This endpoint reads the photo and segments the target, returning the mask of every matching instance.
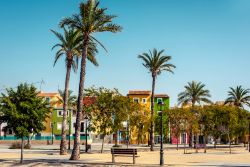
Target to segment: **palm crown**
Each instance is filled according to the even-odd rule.
[[[201,82],[191,81],[193,82],[188,82],[188,85],[184,86],[185,90],[179,94],[178,95],[178,103],[181,104],[186,105],[184,104],[192,103],[192,106],[194,106],[196,102],[200,104],[202,102],[209,103],[213,103],[207,98],[211,97],[209,90],[205,89],[205,84],[202,84]]]
[[[250,97],[249,92],[250,94],[250,89],[245,89],[241,86],[237,86],[235,89],[231,87],[230,86],[230,91],[228,91],[228,97],[225,102],[225,104],[232,104],[238,107],[243,107],[244,103],[245,104],[249,106],[250,106]]]
[[[163,55],[164,50],[159,51],[159,52],[155,49],[152,50],[154,51],[150,51],[149,49],[149,53],[143,53],[137,57],[143,60],[143,64],[149,71],[152,75],[152,77],[156,77],[158,75],[163,71],[167,71],[173,73],[172,69],[176,67],[172,64],[168,63],[171,58],[171,56],[165,55]]]
[[[65,61],[66,65],[70,65],[70,63],[73,67],[73,68],[75,72],[77,68],[77,58],[80,54],[80,42],[81,40],[80,33],[75,30],[71,28],[67,30],[65,27],[63,27],[64,33],[63,35],[58,32],[51,30],[58,39],[59,39],[60,43],[55,44],[52,48],[53,49],[57,47],[59,47],[58,51],[57,51],[55,56],[54,67],[58,60],[58,59],[64,55],[66,56]]]
[[[113,32],[113,33],[121,31],[121,27],[117,25],[112,23],[112,20],[117,16],[113,15],[108,15],[105,13],[107,9],[105,8],[99,8],[99,2],[95,0],[90,0],[85,3],[81,3],[80,6],[80,14],[75,14],[71,17],[68,17],[64,19],[60,22],[60,26],[69,25],[76,28],[84,34],[81,35],[85,36],[85,40],[87,38],[94,41],[98,43],[103,47],[103,46],[97,39],[92,36],[91,35],[91,34],[99,32]]]
[[[66,65],[72,65],[74,71],[78,70],[77,69],[78,63],[78,59],[81,54],[82,40],[83,37],[82,37],[80,32],[73,28],[65,29],[67,28],[63,27],[64,33],[63,35],[58,32],[51,30],[59,40],[61,42],[56,44],[51,48],[53,49],[57,47],[59,47],[59,49],[56,53],[54,64],[54,67],[58,60],[58,59],[64,55],[66,55],[65,61]],[[90,42],[89,44],[89,48],[87,54],[87,59],[93,64],[97,66],[98,66],[98,63],[95,56],[98,51],[94,42]]]
[[[71,90],[69,90],[68,95],[67,101],[68,100],[67,104],[70,109],[71,109],[75,108],[76,104],[77,96],[71,94],[74,92]],[[58,102],[61,104],[65,103],[64,102],[63,98],[65,93],[63,92],[65,91],[59,90],[58,91],[59,95],[60,93],[60,98],[58,98]]]

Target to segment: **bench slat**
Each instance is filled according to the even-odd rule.
[[[137,155],[137,149],[111,149],[111,153],[114,154],[129,154],[133,155],[133,154]]]

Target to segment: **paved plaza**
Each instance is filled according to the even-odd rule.
[[[26,166],[32,167],[37,166],[159,166],[159,147],[156,147],[155,152],[150,152],[148,147],[144,146],[129,146],[132,147],[137,147],[139,156],[136,160],[136,164],[134,165],[132,163],[132,157],[116,157],[116,163],[113,165],[110,152],[110,147],[113,145],[105,145],[104,153],[99,153],[100,144],[93,143],[92,150],[90,153],[82,153],[80,160],[76,161],[68,161],[70,154],[63,156],[59,155],[58,145],[48,146],[36,145],[35,144],[31,150],[25,150],[24,157],[24,165],[19,165],[20,150],[14,149],[8,149],[5,145],[0,146],[0,166]],[[209,166],[207,167],[216,166],[250,166],[250,153],[242,145],[241,147],[237,146],[232,149],[232,154],[229,154],[228,148],[222,147],[215,149],[209,148],[206,154],[203,153],[203,149],[199,149],[199,153],[195,153],[195,149],[189,149],[187,154],[183,154],[183,149],[176,150],[174,146],[166,145],[164,151],[164,158],[166,166],[203,166],[201,167]],[[84,150],[84,146],[82,146],[82,150]]]

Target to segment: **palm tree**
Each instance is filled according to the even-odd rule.
[[[69,84],[71,68],[73,67],[74,72],[76,72],[78,63],[78,59],[80,55],[81,40],[82,38],[81,33],[75,29],[71,28],[67,29],[63,26],[64,33],[63,35],[53,30],[51,30],[59,40],[60,42],[53,46],[52,49],[56,48],[57,47],[59,48],[55,56],[54,67],[57,62],[62,56],[65,56],[66,71],[65,86],[64,93],[62,93],[63,97],[62,101],[63,107],[63,115],[62,128],[62,132],[61,136],[62,136],[60,147],[60,154],[63,155],[67,154],[66,147],[66,136],[67,110],[70,95],[69,88]],[[91,46],[88,53],[88,60],[90,60],[93,64],[97,66],[98,64],[94,56],[97,51],[96,46],[93,42],[89,45]]]
[[[72,28],[67,30],[67,29],[63,27],[64,33],[64,35],[61,34],[53,30],[51,30],[59,40],[61,42],[55,45],[54,45],[52,49],[56,48],[54,47],[59,47],[58,52],[57,50],[54,63],[54,67],[59,58],[65,55],[66,73],[65,83],[65,87],[63,95],[63,116],[62,127],[62,131],[61,135],[62,137],[60,145],[60,155],[64,155],[67,154],[66,145],[66,128],[67,110],[68,104],[69,88],[69,84],[71,68],[73,67],[74,71],[76,71],[77,67],[77,58],[80,54],[80,45],[81,37],[79,32],[73,29]]]
[[[73,95],[73,91],[72,90],[68,90],[68,100],[67,105],[69,106],[66,106],[70,109],[74,109],[76,105],[77,96]],[[60,95],[60,97],[64,97],[64,94],[65,92],[61,90],[58,90],[58,92]],[[57,103],[62,104],[64,104],[63,98],[58,98],[58,99]]]
[[[225,104],[231,104],[235,106],[243,108],[243,105],[247,105],[250,106],[250,89],[245,89],[240,85],[241,86],[237,86],[234,90],[234,88],[230,87],[230,91],[228,91],[228,97],[225,102]]]
[[[205,84],[202,84],[201,82],[191,81],[193,82],[188,82],[188,85],[184,86],[185,89],[186,90],[178,94],[178,103],[184,105],[186,105],[190,103],[192,104],[192,107],[194,107],[196,103],[202,104],[200,103],[202,102],[209,103],[213,103],[207,98],[211,97],[209,90],[205,89]]]
[[[151,117],[150,136],[150,146],[151,144],[150,150],[153,151],[154,149],[154,123],[153,119],[154,115],[154,98],[155,84],[157,76],[158,75],[160,75],[162,71],[173,73],[172,69],[176,67],[172,64],[169,64],[170,59],[171,61],[171,56],[166,55],[162,54],[164,53],[164,50],[159,51],[159,52],[155,49],[152,50],[154,51],[150,51],[149,49],[149,53],[143,53],[137,57],[143,60],[143,66],[144,66],[148,69],[151,74],[152,78],[152,86],[151,105]]]
[[[201,82],[191,81],[193,82],[188,82],[188,85],[184,86],[185,89],[186,90],[178,94],[178,103],[183,105],[183,106],[191,103],[192,104],[192,108],[194,108],[196,103],[197,103],[201,104],[201,102],[209,103],[213,103],[207,98],[211,97],[209,90],[205,89],[205,84],[202,84]],[[192,147],[192,129],[190,133],[189,146]],[[196,139],[196,143],[198,139],[198,137],[197,136]],[[196,152],[198,151],[197,148],[197,144],[196,147]]]
[[[89,0],[84,3],[80,3],[80,14],[76,14],[71,17],[64,18],[60,23],[60,26],[68,25],[75,28],[80,31],[82,36],[83,36],[82,41],[82,46],[81,66],[79,86],[77,106],[77,113],[75,130],[75,134],[74,147],[71,155],[70,160],[76,160],[80,158],[80,124],[81,114],[83,107],[83,95],[85,78],[86,70],[86,63],[87,53],[89,48],[88,46],[91,41],[95,41],[103,47],[103,45],[92,35],[99,32],[110,32],[114,33],[120,31],[121,31],[121,27],[117,25],[112,23],[112,20],[117,16],[111,15],[106,15],[106,8],[99,8],[99,2],[94,0]]]

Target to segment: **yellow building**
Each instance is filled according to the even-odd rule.
[[[150,104],[151,100],[151,91],[129,91],[128,95],[127,96],[132,99],[133,99],[133,101],[138,103],[144,106],[149,109],[150,109],[151,103]]]
[[[140,104],[146,109],[142,111],[137,111],[139,112],[143,112],[143,115],[150,115],[151,97],[151,91],[141,91],[135,90],[137,91],[132,90],[134,91],[128,91],[130,92],[126,95],[130,98],[135,102]],[[141,126],[137,127],[130,127],[130,143],[132,144],[141,143],[146,144],[148,141],[148,134],[149,136],[148,129],[150,127],[148,127],[143,124]],[[143,131],[147,133],[140,133],[138,132]],[[147,121],[149,120],[144,120]]]
[[[50,105],[50,107],[54,108],[58,108],[62,106],[62,104],[59,104],[58,100],[61,98],[59,93],[49,93],[41,92],[38,95],[39,97],[43,97],[46,102]],[[50,115],[46,120],[45,125],[46,129],[45,130],[41,132],[41,136],[50,136],[51,134],[52,128],[51,130],[52,116],[52,110]]]

